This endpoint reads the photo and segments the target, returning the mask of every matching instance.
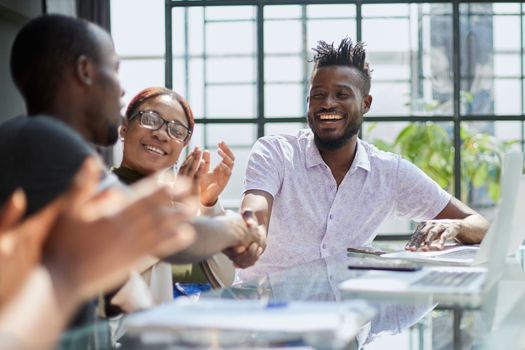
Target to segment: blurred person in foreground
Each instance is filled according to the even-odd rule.
[[[310,129],[300,130],[294,135],[279,135],[262,137],[253,146],[246,169],[245,188],[241,208],[253,208],[258,221],[267,229],[267,249],[254,267],[238,272],[243,279],[254,278],[279,269],[344,252],[347,247],[368,246],[372,241],[380,224],[392,215],[426,222],[407,244],[407,250],[430,249],[432,243],[436,242],[436,248],[441,249],[447,239],[455,239],[465,244],[480,243],[489,225],[483,217],[444,190],[418,168],[398,155],[381,151],[357,137],[365,115],[372,107],[371,77],[363,43],[354,44],[350,38],[344,38],[337,47],[320,40],[315,50],[314,65],[310,81],[307,118]],[[244,252],[239,254],[239,258],[257,260],[258,256]]]
[[[96,193],[101,169],[94,158],[89,157],[75,176],[69,190],[26,219],[21,219],[27,206],[23,190],[16,190],[5,203],[0,212],[0,349],[36,349],[51,348],[75,310],[81,305],[101,291],[114,287],[127,277],[129,269],[146,254],[165,249],[173,252],[186,248],[195,238],[195,232],[185,224],[192,214],[190,210],[182,208],[176,210],[165,208],[164,203],[175,198],[182,201],[191,195],[189,185],[180,184],[176,193],[166,186],[159,186],[153,181],[145,181],[135,187],[133,197],[115,188]]]
[[[64,192],[85,158],[95,153],[91,145],[110,146],[118,139],[118,128],[122,120],[121,109],[124,104],[121,98],[124,94],[118,77],[119,61],[110,34],[96,25],[80,19],[59,15],[44,15],[29,21],[18,33],[12,46],[10,64],[12,77],[26,104],[27,116],[14,117],[0,125],[0,169],[0,201],[5,201],[18,187],[23,190],[27,198],[27,215],[31,215]],[[197,235],[195,242],[181,255],[181,259],[197,261],[202,258],[199,253],[201,235]],[[73,325],[85,324],[95,319],[94,303],[90,303],[80,313]],[[114,186],[122,187],[115,176],[103,170],[98,190]],[[234,229],[242,235],[253,236],[254,230],[237,220],[235,225],[225,223],[220,229]],[[220,225],[205,219],[190,222],[198,233]],[[164,206],[168,207],[173,201],[165,201]]]

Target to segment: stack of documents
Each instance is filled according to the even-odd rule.
[[[341,303],[319,302],[264,302],[256,300],[206,299],[198,301],[193,301],[185,299],[178,299],[174,303],[162,305],[156,308],[127,317],[125,324],[128,333],[137,333],[141,334],[147,331],[170,331],[176,333],[182,330],[187,332],[193,330],[210,330],[222,332],[239,331],[246,333],[264,334],[265,339],[270,339],[269,335],[293,335],[298,339],[310,338],[316,334],[326,336],[340,344],[347,344],[357,335],[361,328],[374,316],[375,312],[369,305],[361,301],[350,301]]]

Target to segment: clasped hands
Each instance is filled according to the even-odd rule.
[[[231,259],[236,267],[241,268],[246,268],[253,265],[264,251],[266,247],[266,230],[264,225],[259,225],[256,217],[251,209],[245,209],[241,214],[247,229],[246,233],[243,239],[244,243],[228,248],[222,252]]]

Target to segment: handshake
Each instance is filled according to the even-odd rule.
[[[251,209],[245,209],[241,215],[244,223],[243,232],[243,236],[240,241],[241,243],[223,250],[223,253],[231,259],[236,267],[245,268],[253,265],[264,251],[266,247],[266,231],[263,225],[259,225],[256,217]]]

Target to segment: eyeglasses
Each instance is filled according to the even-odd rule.
[[[167,132],[169,137],[176,139],[180,141],[185,142],[191,134],[191,130],[187,127],[177,121],[169,121],[162,118],[156,111],[150,110],[146,110],[144,111],[139,111],[129,120],[132,120],[138,116],[140,117],[139,120],[140,125],[146,129],[153,130],[158,130],[167,124]]]

